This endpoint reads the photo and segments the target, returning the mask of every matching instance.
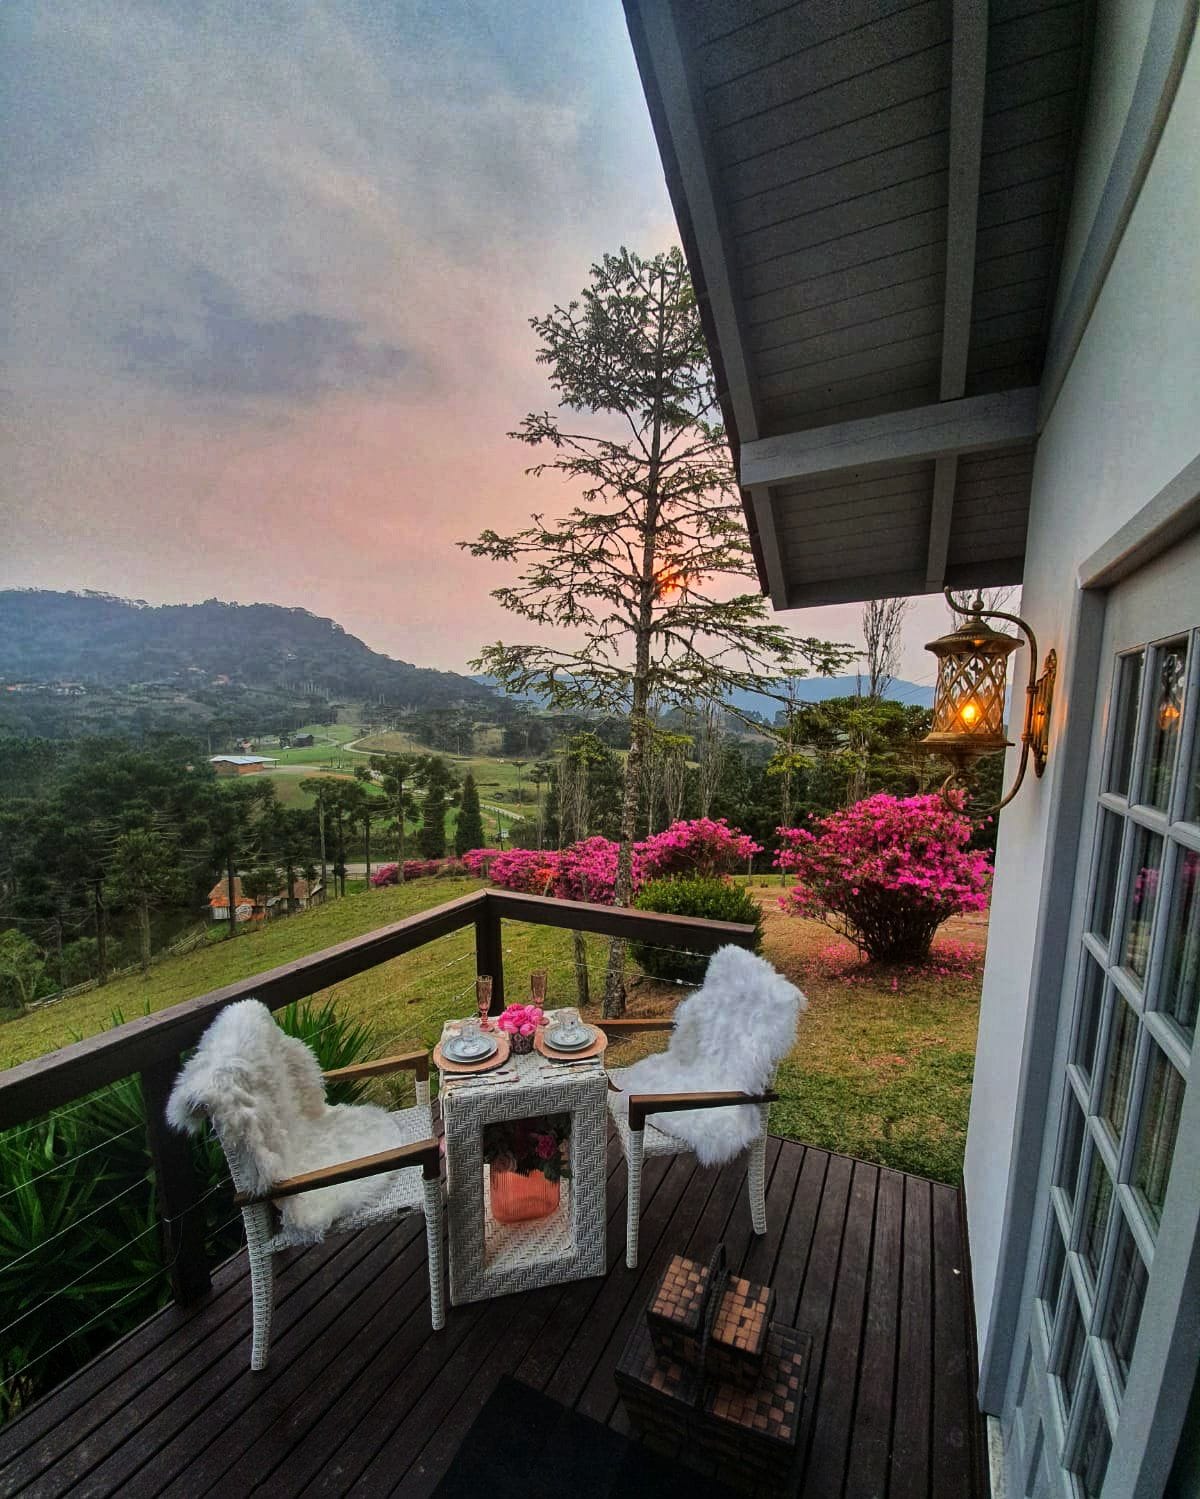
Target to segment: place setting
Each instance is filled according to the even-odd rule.
[[[561,1070],[574,1070],[599,1066],[607,1044],[607,1037],[601,1029],[587,1024],[573,1007],[547,1013],[545,1025],[535,1034],[534,1047],[543,1060],[542,1073],[547,1076]]]

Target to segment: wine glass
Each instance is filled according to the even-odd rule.
[[[493,980],[491,976],[485,975],[479,975],[476,981],[476,1001],[482,1030],[487,1031],[492,1029],[488,1016],[490,1011],[493,988]]]

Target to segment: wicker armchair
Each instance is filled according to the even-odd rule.
[[[415,1052],[321,1073],[311,1052],[303,1048],[311,1060],[312,1076],[301,1078],[302,1086],[383,1075],[404,1069],[415,1074],[415,1106],[389,1112],[363,1110],[387,1124],[388,1148],[265,1182],[263,1140],[237,1128],[237,1110],[230,1107],[230,1093],[247,1082],[226,1068],[183,1070],[168,1108],[168,1118],[179,1127],[195,1128],[198,1116],[206,1116],[226,1155],[244,1224],[251,1276],[253,1325],[250,1369],[263,1370],[269,1355],[274,1298],[274,1255],[278,1250],[310,1242],[331,1233],[346,1233],[398,1220],[420,1210],[425,1216],[432,1325],[435,1332],[445,1325],[443,1282],[443,1190],[440,1178],[440,1148],[433,1129],[429,1082],[430,1057],[427,1052]],[[317,1232],[289,1223],[281,1205],[302,1195],[386,1174],[392,1174],[387,1187],[345,1207]],[[342,1123],[352,1122],[358,1106],[327,1110]],[[310,1119],[314,1099],[306,1099]],[[277,1079],[285,1089],[291,1078]]]
[[[610,1039],[631,1033],[655,1031],[672,1033],[668,1050],[610,1074],[609,1110],[628,1169],[626,1266],[637,1268],[641,1177],[645,1156],[695,1153],[705,1164],[722,1165],[748,1151],[748,1189],[753,1230],[758,1234],[766,1233],[765,1166],[769,1106],[778,1096],[773,1090],[775,1070],[794,1042],[798,1017],[808,1003],[802,993],[765,961],[736,947],[725,947],[711,958],[702,989],[682,1002],[671,1018],[598,1021]],[[696,1118],[698,1111],[729,1111],[711,1121]],[[742,1085],[738,1087],[713,1087],[722,1082]]]

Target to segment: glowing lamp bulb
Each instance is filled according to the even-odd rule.
[[[974,726],[980,717],[980,710],[978,704],[973,701],[968,701],[961,710],[961,716],[963,723],[969,727]]]

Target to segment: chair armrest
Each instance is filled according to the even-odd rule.
[[[773,1091],[752,1095],[737,1091],[705,1091],[697,1092],[662,1094],[631,1094],[629,1098],[629,1127],[635,1131],[644,1129],[647,1117],[652,1114],[753,1104],[768,1104],[777,1100],[779,1095]]]
[[[605,1019],[594,1021],[597,1028],[616,1036],[634,1034],[641,1032],[660,1031],[668,1031],[674,1028],[674,1020],[670,1017],[655,1018]]]
[[[428,1081],[430,1074],[430,1054],[426,1051],[415,1051],[410,1053],[370,1061],[324,1072],[323,1077],[327,1082],[340,1081],[384,1075],[390,1072],[403,1069],[412,1070],[419,1081]]]
[[[234,1204],[239,1207],[268,1202],[307,1191],[343,1183],[402,1168],[420,1165],[426,1180],[436,1179],[440,1171],[440,1153],[437,1139],[429,1138],[386,1151],[321,1168],[279,1181],[262,1193],[245,1192],[235,1195]]]

